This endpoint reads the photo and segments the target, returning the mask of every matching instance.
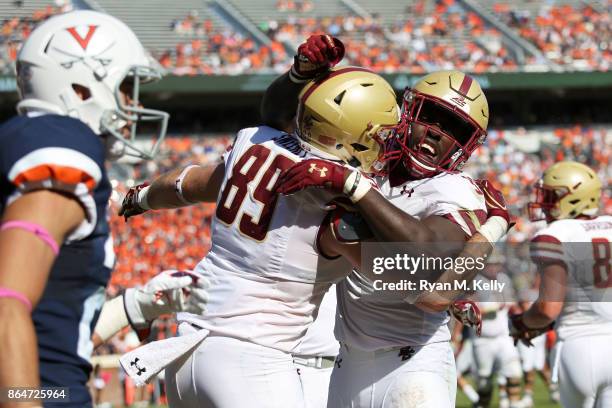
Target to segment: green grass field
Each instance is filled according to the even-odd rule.
[[[548,390],[547,391],[546,387],[539,377],[537,377],[536,382],[534,393],[534,408],[558,408],[561,406],[550,401]],[[471,408],[472,406],[470,402],[460,390],[458,390],[457,397],[457,401],[456,408]],[[494,395],[493,400],[490,406],[493,408],[498,406],[497,390]]]

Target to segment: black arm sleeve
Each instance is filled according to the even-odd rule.
[[[274,81],[267,89],[261,102],[260,110],[263,124],[276,129],[286,131],[290,131],[293,125],[293,120],[296,114],[298,103],[298,95],[307,83],[295,83],[290,80],[287,72]]]

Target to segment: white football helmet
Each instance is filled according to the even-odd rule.
[[[46,112],[75,117],[87,124],[96,134],[107,135],[108,152],[113,157],[123,153],[144,158],[152,158],[158,150],[161,141],[165,136],[169,114],[162,111],[143,108],[139,101],[140,84],[161,79],[161,73],[155,66],[136,36],[128,26],[112,16],[94,11],[78,10],[52,17],[38,26],[24,43],[17,57],[18,86],[22,100],[17,105],[18,113],[23,114],[29,111]],[[157,132],[152,147],[148,149],[138,148],[135,142],[139,122],[157,122]],[[120,86],[132,96],[128,103],[120,93]]]

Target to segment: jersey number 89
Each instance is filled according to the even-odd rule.
[[[248,184],[257,178],[263,172],[253,192],[252,200],[260,204],[260,210],[258,214],[243,213],[239,221],[239,229],[242,234],[258,241],[263,241],[266,237],[276,204],[278,195],[272,191],[275,183],[281,173],[294,164],[294,159],[278,154],[264,170],[262,168],[272,151],[263,145],[253,145],[242,155],[233,168],[231,176],[227,181],[216,210],[216,217],[227,225],[233,224],[236,219],[248,192]]]

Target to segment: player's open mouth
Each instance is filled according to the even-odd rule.
[[[427,142],[421,142],[418,146],[418,152],[423,155],[432,162],[434,162],[437,157],[437,153],[435,147],[430,144]]]

